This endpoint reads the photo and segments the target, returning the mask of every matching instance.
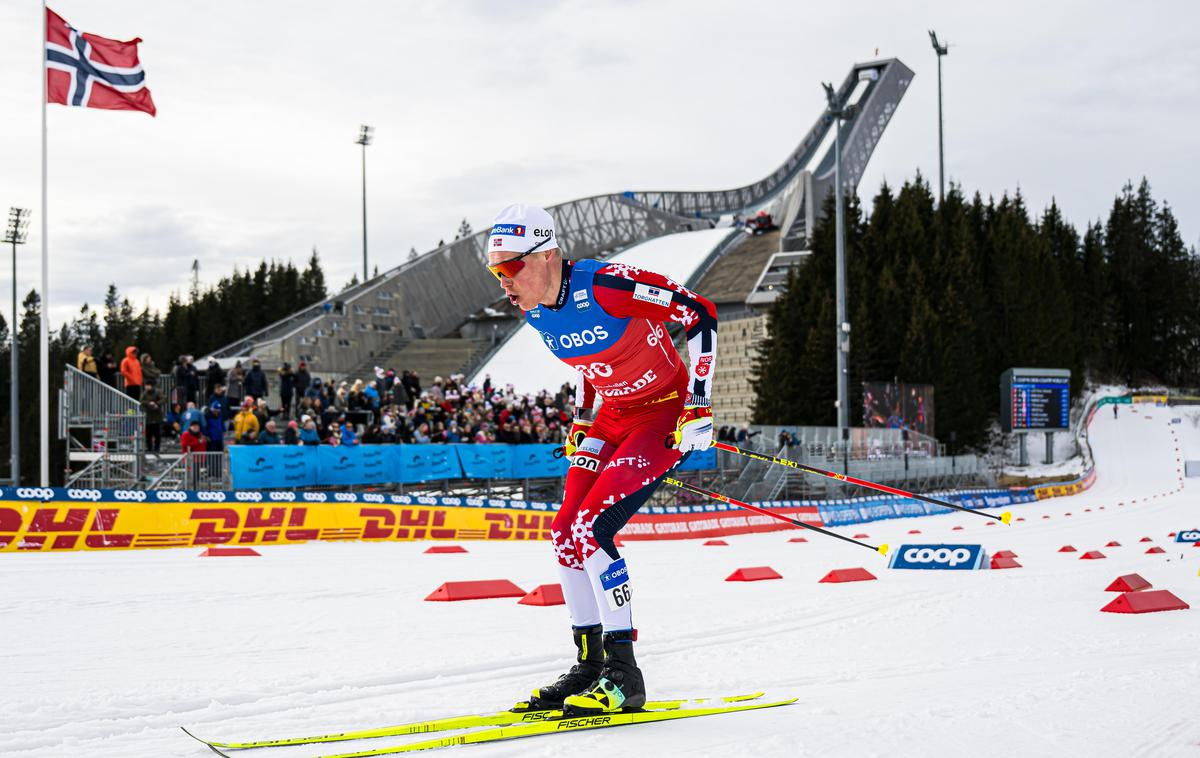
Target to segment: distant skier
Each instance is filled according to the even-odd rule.
[[[576,664],[552,684],[532,690],[534,708],[564,708],[573,714],[639,708],[647,701],[643,676],[635,661],[629,571],[614,545],[614,535],[646,501],[683,454],[712,446],[711,398],[717,325],[715,305],[669,278],[628,264],[563,260],[550,214],[538,207],[513,204],[498,214],[487,243],[488,267],[555,356],[579,371],[574,417],[565,450],[570,459],[562,505],[553,522],[551,534],[577,649]],[[662,322],[675,322],[685,326],[690,366],[684,366]],[[668,448],[663,442],[673,433],[678,446]]]
[[[1118,419],[1118,407],[1115,403],[1112,408],[1113,412],[1114,419]]]

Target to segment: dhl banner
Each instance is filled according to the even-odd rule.
[[[110,550],[114,549],[286,544],[318,540],[548,540],[553,513],[523,512],[507,509],[413,506],[354,503],[246,503],[56,502],[0,501],[0,551]]]

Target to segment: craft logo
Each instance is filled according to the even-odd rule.
[[[516,236],[521,237],[525,236],[525,227],[521,225],[503,224],[497,224],[492,227],[491,234],[493,236],[503,235],[508,236]]]
[[[711,369],[712,359],[712,355],[703,355],[699,357],[696,368],[696,375],[701,378],[707,377]]]
[[[937,544],[935,545],[903,545],[894,555],[891,568],[900,569],[972,570],[981,567],[984,552],[981,545]]]

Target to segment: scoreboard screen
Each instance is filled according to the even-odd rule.
[[[1062,369],[1010,369],[1001,376],[1001,424],[1005,432],[1065,431],[1069,429],[1070,395],[1070,371]]]

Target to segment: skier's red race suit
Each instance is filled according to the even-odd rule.
[[[632,629],[629,573],[613,542],[615,534],[647,500],[668,470],[680,459],[680,451],[665,445],[686,405],[709,407],[715,363],[717,319],[715,305],[667,277],[626,264],[583,260],[563,263],[562,282],[555,306],[540,305],[525,313],[526,321],[540,332],[547,347],[560,359],[578,370],[576,421],[595,420],[570,460],[562,506],[554,519],[551,534],[573,626],[584,627],[602,623],[606,632]],[[685,365],[671,342],[665,324],[674,322],[685,327],[690,365]]]

